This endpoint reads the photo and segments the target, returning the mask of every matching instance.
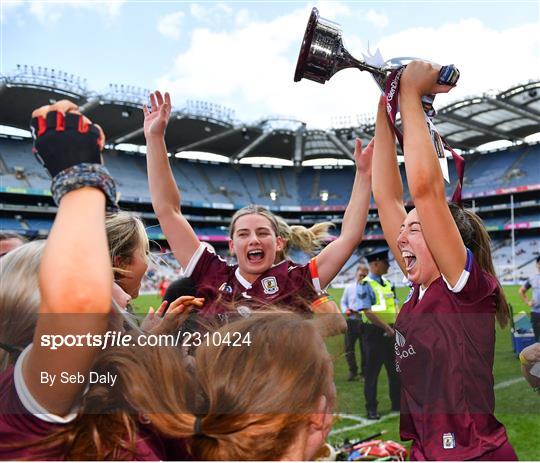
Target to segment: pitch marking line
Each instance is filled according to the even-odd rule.
[[[366,427],[378,424],[390,418],[398,417],[400,413],[394,412],[388,414],[384,415],[378,420],[368,420],[355,415],[339,415],[339,416],[350,419],[359,421],[362,420],[360,424],[356,425],[353,425],[342,428],[330,431],[330,435],[333,435],[352,430],[360,429]]]
[[[526,380],[522,377],[516,377],[496,384],[494,387],[494,390],[502,389],[508,387],[512,385]]]
[[[345,432],[359,429],[370,426],[375,425],[384,421],[391,418],[399,416],[400,413],[394,412],[381,416],[380,420],[368,420],[364,418],[357,415],[340,414],[339,416],[353,421],[358,421],[359,424],[345,427],[333,430],[330,433],[330,435],[334,435]],[[496,384],[494,387],[494,390],[502,389],[523,381],[525,381],[523,377],[517,377]]]

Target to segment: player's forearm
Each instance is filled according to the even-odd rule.
[[[316,313],[314,319],[312,320],[322,337],[333,336],[347,332],[347,324],[345,319],[341,313]]]
[[[96,188],[86,187],[68,193],[62,198],[44,252],[39,273],[42,309],[47,312],[65,312],[108,313],[112,294],[112,282],[113,278],[104,221],[105,195]],[[73,249],[82,249],[74,260]],[[86,213],[80,214],[82,206]],[[82,276],[80,269],[85,269]],[[84,249],[91,250],[86,253]]]
[[[372,170],[373,170],[372,188],[375,201],[379,210],[388,202],[397,202],[402,203],[403,199],[403,190],[402,181],[397,160],[395,137],[385,110],[384,102],[381,102],[378,108],[375,131],[375,141]]]
[[[370,175],[363,174],[357,170],[353,187],[350,201],[345,212],[340,236],[323,249],[317,258],[320,282],[323,288],[327,286],[337,274],[356,249],[362,240],[365,227],[367,220],[371,188],[371,179]]]
[[[445,201],[445,194],[443,178],[436,153],[429,132],[425,118],[420,96],[414,92],[400,91],[400,102],[401,112],[404,129],[404,150],[406,174],[410,193],[415,204],[418,200],[435,198]]]
[[[168,214],[173,213],[180,213],[180,193],[173,175],[169,162],[164,138],[157,136],[147,137],[147,156],[146,154],[149,186],[153,208],[157,216]]]
[[[349,203],[345,211],[342,223],[342,227],[339,239],[348,245],[352,253],[361,242],[364,234],[369,208],[371,193],[371,175],[361,172],[357,169]]]

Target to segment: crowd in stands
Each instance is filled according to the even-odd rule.
[[[171,158],[171,166],[185,203],[196,205],[219,203],[244,205],[252,203],[278,207],[319,206],[344,206],[349,198],[353,177],[351,169],[316,169],[307,167],[298,172],[291,168],[261,168],[243,165],[230,166],[223,164],[200,162]],[[529,166],[540,166],[540,144],[491,153],[466,156],[466,175],[464,181],[464,192],[470,197],[498,189],[537,184],[540,172]],[[49,187],[46,173],[32,155],[29,142],[9,139],[0,139],[0,178],[2,187],[22,188],[46,191]],[[109,151],[104,155],[110,171],[117,179],[119,191],[124,199],[150,201],[144,157],[115,151]],[[456,178],[453,162],[449,162],[451,185],[446,186],[449,193]],[[326,202],[321,200],[321,192],[328,193]],[[271,200],[270,192],[275,192],[277,199]],[[404,167],[400,166],[401,174],[404,178]]]

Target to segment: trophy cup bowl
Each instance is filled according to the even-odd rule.
[[[310,15],[302,43],[293,81],[297,82],[304,78],[323,84],[327,81],[337,72],[343,69],[355,67],[372,73],[376,79],[385,80],[386,71],[380,68],[375,67],[356,59],[344,48],[342,40],[342,32],[338,24],[320,17],[317,8],[313,8]]]

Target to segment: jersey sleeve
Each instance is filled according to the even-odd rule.
[[[77,413],[73,411],[64,416],[55,415],[46,410],[31,394],[25,382],[22,371],[22,366],[27,354],[32,346],[31,344],[25,348],[18,358],[14,370],[14,382],[16,391],[19,399],[25,410],[32,415],[37,418],[48,423],[63,424],[73,421],[76,417]],[[58,377],[56,381],[60,381]]]
[[[221,270],[227,268],[227,264],[221,257],[210,251],[209,251],[202,243],[191,258],[189,263],[182,276],[191,278],[196,287],[202,284],[208,276],[217,273]]]
[[[448,289],[458,296],[463,302],[473,302],[481,299],[493,293],[497,292],[498,288],[498,284],[496,278],[481,269],[471,250],[466,248],[467,256],[465,267],[457,283],[453,286],[445,279],[444,274],[442,277]]]
[[[522,288],[523,287],[525,291],[529,290],[532,286],[530,280],[528,280],[523,284]]]
[[[315,300],[322,291],[318,275],[317,262],[315,257],[308,264],[302,265],[295,265],[289,266],[288,273],[288,277],[290,280],[290,285],[288,289],[289,293],[293,292],[309,301]]]

